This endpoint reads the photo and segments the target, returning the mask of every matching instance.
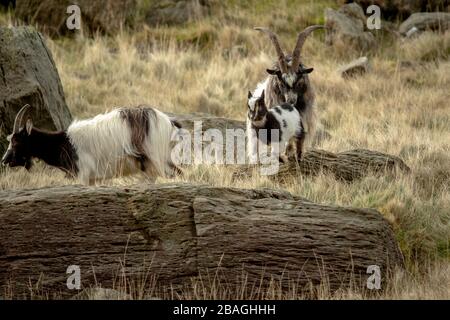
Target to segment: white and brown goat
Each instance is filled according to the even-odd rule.
[[[325,27],[321,25],[314,25],[308,27],[298,34],[296,45],[291,55],[286,55],[281,48],[277,35],[271,31],[265,28],[254,28],[267,34],[275,48],[277,55],[277,59],[272,68],[266,70],[269,75],[263,82],[259,83],[253,93],[253,97],[258,97],[264,90],[265,94],[265,103],[269,109],[280,105],[286,103],[293,105],[298,111],[302,120],[303,132],[297,147],[301,149],[296,154],[301,154],[306,145],[310,144],[311,140],[315,134],[316,124],[316,113],[314,103],[315,97],[313,88],[309,80],[308,74],[312,72],[314,68],[306,68],[301,61],[301,52],[306,39],[313,31]]]
[[[98,115],[91,119],[74,121],[66,131],[54,132],[45,131],[34,127],[30,114],[31,106],[26,104],[16,115],[12,134],[8,136],[9,146],[0,162],[11,167],[22,166],[29,170],[32,165],[32,158],[39,158],[49,165],[60,169],[85,184],[92,184],[99,180],[137,173],[142,173],[153,182],[158,176],[171,176],[182,171],[173,162],[171,158],[171,138],[179,125],[163,113],[154,108],[142,106],[135,108],[119,108],[107,113]]]

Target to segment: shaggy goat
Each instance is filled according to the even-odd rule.
[[[290,143],[291,139],[295,139],[297,145],[302,142],[303,130],[301,118],[299,112],[291,104],[285,103],[267,110],[265,102],[265,93],[264,89],[259,96],[254,97],[249,90],[248,97],[247,130],[248,140],[247,151],[251,163],[257,162],[257,151],[258,140],[265,144],[272,146],[272,156],[277,156],[281,162],[287,162],[286,149]],[[272,132],[273,129],[278,130],[278,136],[275,141]],[[301,148],[297,146],[297,157],[301,159]],[[264,131],[265,135],[261,135]]]
[[[141,172],[153,181],[158,176],[166,176],[181,172],[179,168],[172,162],[170,145],[172,136],[179,126],[166,115],[153,108],[141,106],[137,108],[119,108],[107,113],[98,115],[90,119],[73,122],[66,131],[56,132],[49,132],[34,128],[30,113],[31,109],[30,105],[25,105],[16,116],[12,134],[8,136],[9,146],[1,161],[5,165],[13,167],[22,166],[29,170],[32,165],[32,158],[39,158],[49,165],[61,169],[70,176],[79,178],[82,183],[91,184],[100,179],[104,179]]]
[[[271,31],[265,28],[254,28],[267,34],[275,48],[278,58],[272,69],[266,70],[269,75],[263,82],[259,83],[253,95],[258,96],[264,89],[265,93],[265,102],[269,109],[278,106],[283,103],[293,104],[300,114],[303,127],[302,136],[296,147],[300,149],[299,154],[304,150],[305,145],[308,145],[315,133],[316,123],[316,117],[314,103],[315,98],[313,89],[308,77],[308,74],[312,72],[314,68],[306,68],[301,62],[301,51],[307,37],[315,30],[321,28],[325,27],[321,25],[314,25],[308,27],[298,34],[296,46],[291,55],[285,55],[279,43],[277,35]]]

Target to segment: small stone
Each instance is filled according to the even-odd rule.
[[[368,58],[364,56],[359,58],[340,68],[339,69],[338,71],[343,78],[347,78],[354,77],[358,75],[361,75],[367,72],[369,68],[369,63]]]

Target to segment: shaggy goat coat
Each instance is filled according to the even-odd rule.
[[[100,178],[108,178],[125,175],[141,171],[151,178],[169,175],[175,168],[171,158],[171,150],[170,145],[173,132],[176,128],[168,116],[153,108],[144,107],[136,108],[120,108],[104,114],[98,115],[91,119],[74,121],[67,130],[67,135],[77,154],[76,166],[78,170],[78,176],[84,183]]]

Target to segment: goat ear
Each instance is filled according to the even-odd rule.
[[[265,91],[264,89],[261,93],[260,98],[259,96],[258,101],[257,105],[263,110],[266,111],[267,109],[265,102]]]
[[[281,77],[282,74],[280,70],[268,69],[266,69],[266,72],[271,75],[275,75],[279,77]]]
[[[27,119],[25,129],[26,127],[26,131],[28,135],[30,135],[33,128],[33,124],[31,119]]]
[[[314,69],[315,68],[305,68],[307,69],[302,69],[301,72],[303,74],[307,74],[311,73]]]
[[[251,92],[252,91],[248,91],[248,99],[252,98],[253,96]]]

